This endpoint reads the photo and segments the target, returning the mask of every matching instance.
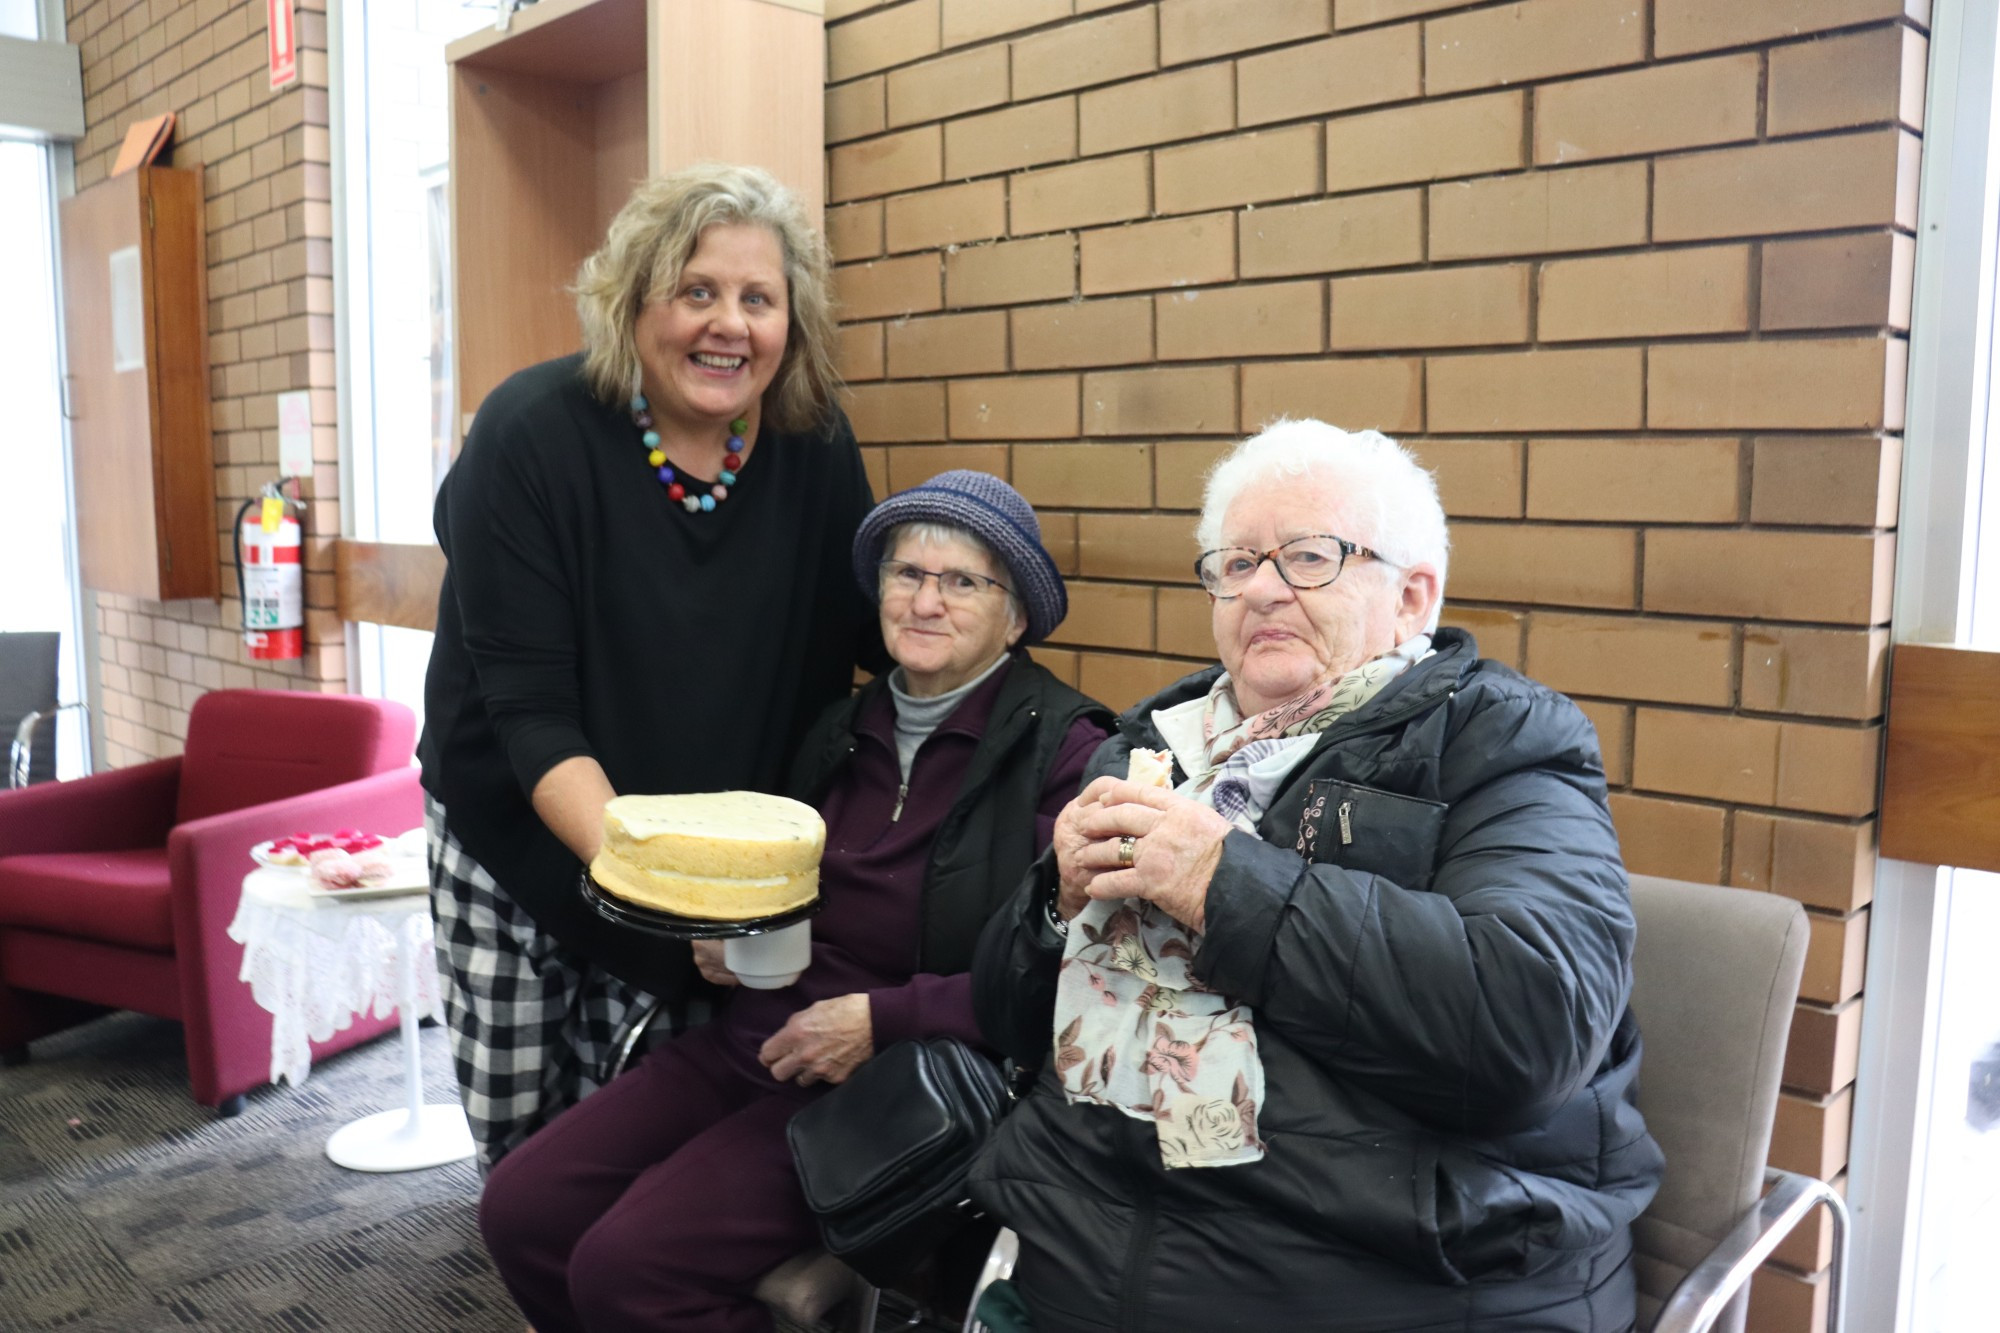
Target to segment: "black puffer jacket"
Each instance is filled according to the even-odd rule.
[[[1041,1330],[1201,1333],[1232,1329],[1268,1331],[1625,1330],[1635,1320],[1629,1225],[1656,1191],[1662,1160],[1632,1101],[1641,1043],[1627,1003],[1634,926],[1594,732],[1569,700],[1478,655],[1469,635],[1444,629],[1429,657],[1324,734],[1276,795],[1255,836],[1230,834],[1209,889],[1195,969],[1210,987],[1252,1004],[1267,1087],[1257,1126],[1268,1156],[1252,1165],[1165,1171],[1152,1125],[1104,1107],[1068,1104],[1047,1070],[978,1161],[974,1198],[1023,1237],[1017,1277]],[[974,971],[977,1014],[990,1041],[1022,1061],[1041,1061],[1049,1048],[1060,940],[1045,918],[1056,870],[1046,855],[984,934]],[[1090,774],[1124,773],[1132,745],[1162,746],[1150,714],[1205,693],[1219,668],[1193,675],[1131,711],[1093,759]]]

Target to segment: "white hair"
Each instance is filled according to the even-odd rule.
[[[1387,561],[1405,567],[1427,562],[1438,571],[1440,606],[1449,559],[1449,532],[1434,478],[1401,444],[1374,430],[1349,432],[1320,421],[1280,419],[1236,447],[1209,471],[1195,537],[1201,551],[1222,547],[1222,524],[1230,504],[1247,488],[1267,480],[1311,476],[1341,486],[1355,530],[1335,534],[1377,551]]]

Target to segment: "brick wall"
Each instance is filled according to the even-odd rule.
[[[100,674],[101,763],[116,767],[179,752],[193,698],[218,686],[341,690],[345,684],[343,634],[334,616],[330,538],[339,532],[332,315],[332,261],[325,0],[296,0],[301,80],[279,94],[268,91],[265,5],[255,0],[69,0],[67,39],[81,46],[87,133],[76,147],[76,186],[81,191],[106,178],[128,126],[138,119],[172,110],[179,118],[169,165],[204,167],[216,511],[223,555],[224,601],[158,603],[86,592],[86,613],[97,616]],[[277,472],[276,393],[312,389],[317,473],[306,493],[319,492],[306,523],[308,649],[301,662],[249,665],[242,645],[229,526],[238,505]]]
[[[900,0],[829,0],[829,234],[840,263],[844,364],[878,492],[903,488],[951,465],[1005,474],[1036,504],[1071,582],[1073,614],[1043,658],[1080,687],[1120,707],[1212,656],[1205,601],[1190,576],[1192,514],[1208,461],[1274,414],[1307,414],[1404,438],[1437,473],[1456,542],[1446,620],[1476,632],[1485,651],[1574,695],[1600,729],[1628,863],[1637,871],[1778,891],[1811,908],[1812,945],[1773,1160],[1832,1179],[1844,1169],[1860,1011],[1891,576],[1928,6],[1926,0]],[[1757,1282],[1753,1326],[1804,1330],[1824,1312],[1825,1236],[1810,1232]]]

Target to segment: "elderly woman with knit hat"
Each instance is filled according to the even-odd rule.
[[[480,1224],[501,1275],[539,1333],[673,1328],[684,1333],[747,1333],[772,1326],[752,1291],[765,1272],[818,1240],[784,1137],[791,1115],[894,1041],[948,1034],[979,1043],[968,972],[979,933],[1044,849],[1112,715],[1032,662],[1022,645],[1043,640],[1067,613],[1065,589],[1029,504],[1000,479],[955,470],[886,500],[861,523],[852,551],[856,580],[878,600],[881,632],[897,668],[828,710],[809,733],[792,770],[791,794],[819,808],[828,828],[810,967],[783,990],[737,989],[717,944],[696,944],[696,966],[729,994],[716,1019],[676,1037],[512,1152],[488,1177]]]

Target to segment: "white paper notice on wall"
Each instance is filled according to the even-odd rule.
[[[277,394],[277,410],[279,430],[279,470],[282,477],[310,477],[313,465],[311,404],[309,391],[291,391]]]
[[[141,259],[137,246],[129,246],[112,252],[109,257],[110,296],[113,363],[114,372],[143,370],[145,366],[145,330]]]

